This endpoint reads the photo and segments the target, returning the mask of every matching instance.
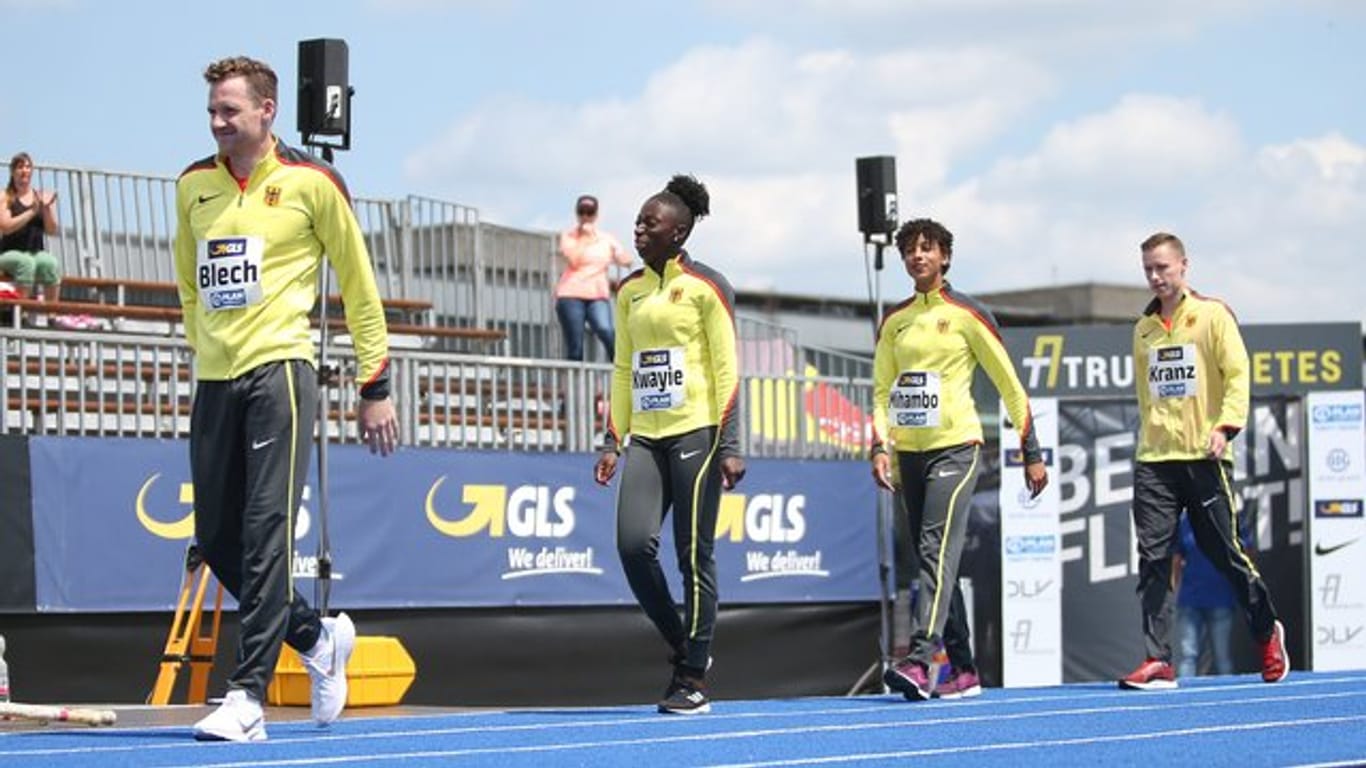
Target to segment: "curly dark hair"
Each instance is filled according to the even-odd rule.
[[[952,256],[953,235],[945,226],[938,222],[927,218],[920,218],[907,221],[901,225],[895,235],[895,243],[897,250],[900,254],[905,255],[908,249],[914,246],[920,236],[924,237],[927,242],[938,245],[943,254],[947,257]],[[941,273],[947,273],[950,264],[946,263]]]

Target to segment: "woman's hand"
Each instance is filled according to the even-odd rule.
[[[891,477],[891,471],[890,456],[885,452],[879,452],[874,455],[872,459],[872,475],[875,481],[878,486],[892,492],[894,488]]]
[[[740,456],[728,456],[720,460],[720,466],[724,490],[732,490],[743,478],[746,472],[745,462]]]
[[[1024,468],[1024,476],[1026,485],[1030,492],[1030,498],[1036,498],[1044,489],[1048,483],[1048,478],[1046,468],[1042,461],[1038,461],[1028,464]]]
[[[615,474],[618,460],[618,454],[612,450],[606,450],[601,453],[594,467],[594,479],[599,485],[608,486],[611,480]]]

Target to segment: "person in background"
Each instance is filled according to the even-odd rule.
[[[9,164],[9,181],[0,197],[0,271],[9,277],[19,298],[40,298],[47,301],[58,301],[62,274],[59,260],[45,249],[45,237],[58,233],[57,196],[54,191],[32,187],[33,163],[29,153],[21,152],[13,156]]]
[[[633,259],[616,238],[598,228],[599,203],[593,195],[581,195],[575,203],[576,225],[563,231],[559,238],[559,255],[566,264],[555,288],[556,313],[562,328],[565,360],[584,360],[584,333],[585,321],[602,344],[608,361],[614,360],[615,341],[608,270],[613,264],[623,267],[629,266]]]
[[[1197,545],[1231,586],[1262,653],[1262,679],[1269,683],[1283,681],[1290,669],[1283,628],[1262,575],[1239,539],[1239,509],[1231,490],[1231,442],[1247,422],[1250,399],[1250,362],[1235,316],[1223,302],[1197,294],[1187,283],[1188,260],[1183,242],[1173,234],[1159,231],[1140,244],[1142,269],[1154,297],[1134,326],[1133,367],[1139,405],[1139,429],[1134,467],[1132,514],[1139,558],[1139,592],[1146,659],[1118,682],[1120,688],[1144,690],[1177,688],[1169,637],[1172,601],[1172,552],[1181,515],[1188,515]]]
[[[1173,578],[1177,595],[1177,625],[1179,644],[1177,677],[1195,677],[1198,673],[1202,650],[1208,649],[1212,673],[1218,675],[1232,675],[1235,670],[1232,646],[1232,628],[1236,604],[1236,599],[1226,579],[1201,552],[1188,516],[1182,516],[1180,523],[1176,551],[1173,561]]]
[[[994,318],[981,304],[951,287],[945,278],[953,259],[953,235],[941,223],[928,219],[914,219],[903,224],[894,237],[905,268],[914,283],[914,294],[884,314],[875,346],[872,475],[879,487],[894,491],[891,470],[893,458],[900,464],[901,494],[910,519],[910,539],[919,551],[918,593],[910,654],[884,672],[884,682],[910,701],[929,700],[941,686],[939,667],[949,665],[948,692],[970,687],[955,680],[965,672],[976,678],[975,670],[954,670],[943,647],[957,585],[960,556],[965,542],[970,502],[982,463],[981,452],[984,435],[971,390],[974,372],[980,365],[996,387],[1019,434],[1026,485],[1033,497],[1042,492],[1048,481],[1025,391],[1003,344]],[[960,595],[958,615],[966,621]]]
[[[218,153],[191,164],[177,180],[174,258],[186,338],[194,354],[196,385],[192,405],[189,446],[196,539],[213,574],[238,601],[240,628],[236,660],[222,705],[193,726],[197,740],[257,741],[267,739],[263,703],[283,642],[297,650],[310,678],[312,716],[320,726],[338,719],[348,696],[346,665],[355,643],[355,627],[346,613],[326,618],[297,591],[290,568],[295,518],[308,475],[319,396],[315,352],[309,314],[316,301],[324,255],[336,272],[356,355],[357,421],[361,440],[381,456],[394,451],[399,425],[391,395],[386,321],[366,245],[342,178],[330,165],[280,142],[271,132],[277,112],[278,77],[267,63],[233,56],[210,64],[203,74],[208,86],[208,118]]]
[[[617,501],[617,547],[627,580],[637,600],[671,650],[672,676],[657,709],[662,713],[697,714],[711,710],[705,678],[709,666],[718,599],[713,547],[722,490],[732,490],[746,473],[738,442],[739,372],[732,287],[718,271],[694,259],[683,247],[697,221],[709,213],[709,192],[692,176],[678,175],[643,204],[635,224],[635,245],[645,265],[622,281],[616,305],[619,328],[612,380],[608,445],[594,465],[594,480],[605,487],[615,474],[621,447],[625,445],[625,466]],[[671,510],[677,563],[682,575],[684,612],[681,620],[658,558],[660,529]]]

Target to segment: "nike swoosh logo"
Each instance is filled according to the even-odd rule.
[[[1201,506],[1204,508],[1208,508],[1217,502],[1219,497],[1215,496],[1201,502]]]
[[[1327,555],[1351,545],[1358,541],[1358,537],[1338,544],[1330,546],[1325,546],[1321,543],[1315,544],[1315,555]]]
[[[221,196],[223,193],[214,193],[216,194],[206,195],[201,194],[198,198],[198,203],[203,204],[209,201]]]
[[[955,476],[961,474],[961,472],[953,470],[941,470],[934,475],[939,478],[946,478]]]
[[[630,299],[631,303],[635,303],[640,301],[646,298],[645,294],[642,294],[635,296]]]
[[[679,455],[680,460],[687,460],[696,456],[703,452],[700,449],[689,452],[680,452]]]
[[[276,441],[276,438],[272,438],[262,441],[253,441],[251,446],[252,450],[258,450],[267,447]]]

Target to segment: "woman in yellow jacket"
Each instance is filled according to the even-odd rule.
[[[716,614],[717,596],[713,543],[721,492],[733,488],[746,473],[737,438],[738,364],[732,288],[720,273],[694,260],[682,249],[696,221],[709,213],[709,195],[702,184],[691,176],[675,176],[663,191],[646,200],[635,223],[635,245],[646,265],[621,282],[616,303],[616,339],[608,445],[595,464],[595,481],[606,486],[614,476],[624,443],[626,460],[617,506],[617,546],[631,591],[672,650],[673,675],[658,708],[664,713],[693,714],[710,711],[705,681]],[[658,558],[659,535],[664,517],[672,507],[676,554],[684,585],[684,616],[678,615]]]
[[[907,271],[915,283],[915,294],[886,313],[880,326],[874,359],[874,432],[872,449],[873,475],[878,485],[893,491],[890,449],[895,451],[902,481],[901,492],[909,515],[911,543],[919,549],[919,589],[909,656],[886,671],[883,682],[910,700],[929,699],[940,685],[936,672],[966,532],[968,507],[979,473],[983,433],[971,392],[972,374],[980,363],[1000,393],[1012,422],[1018,426],[1027,487],[1037,497],[1048,481],[1025,393],[999,335],[995,320],[982,305],[953,289],[944,279],[952,258],[952,235],[942,224],[928,219],[906,221],[894,239]],[[946,687],[958,687],[951,677]]]

